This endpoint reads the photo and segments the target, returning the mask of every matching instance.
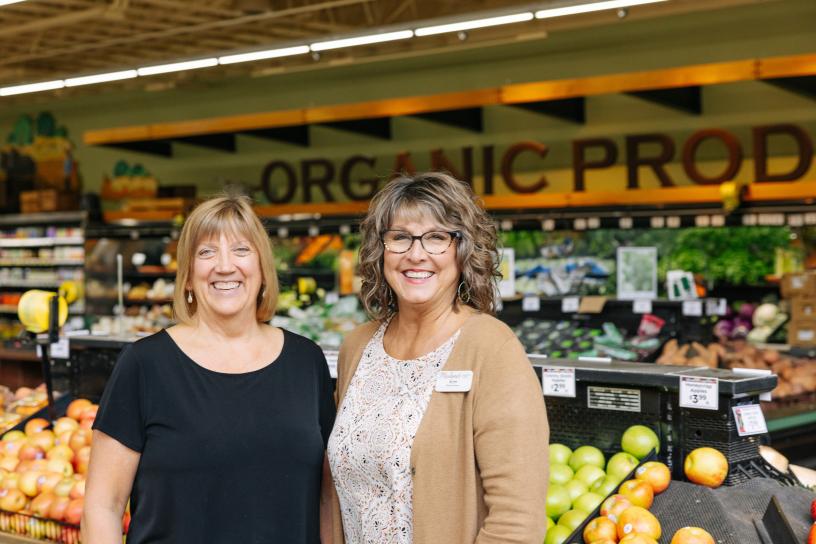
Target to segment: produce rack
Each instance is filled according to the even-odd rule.
[[[61,544],[80,544],[80,526],[22,513],[8,512],[0,510],[0,544],[22,542],[37,542],[46,541]],[[21,539],[10,535],[25,537]]]

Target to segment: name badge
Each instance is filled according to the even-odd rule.
[[[442,392],[465,392],[470,391],[472,383],[473,371],[440,371],[437,377],[435,391]]]

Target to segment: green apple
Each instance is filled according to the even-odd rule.
[[[575,478],[570,481],[564,485],[570,495],[571,500],[573,501],[585,493],[589,491],[589,486],[583,481]]]
[[[606,474],[603,469],[593,465],[585,465],[578,469],[573,479],[582,481],[589,489],[597,480],[604,478]]]
[[[573,508],[583,511],[589,514],[593,512],[604,500],[605,496],[592,492],[586,492],[573,501]]]
[[[550,464],[567,464],[572,453],[571,449],[565,445],[557,443],[549,444],[549,460]]]
[[[546,505],[546,512],[547,516],[555,520],[556,520],[564,513],[570,509],[571,505],[571,500],[568,492],[564,486],[555,484],[551,484],[547,492]]]
[[[588,464],[597,466],[599,468],[603,469],[605,466],[605,459],[603,453],[597,448],[593,446],[581,446],[574,451],[571,456],[569,462],[569,466],[575,471]]]
[[[621,480],[614,476],[607,475],[606,477],[595,482],[590,488],[591,491],[604,497],[610,495],[618,486],[621,482]]]
[[[623,451],[629,453],[639,459],[643,459],[650,454],[653,449],[659,451],[660,441],[657,435],[651,428],[641,425],[635,425],[628,428],[623,434],[621,440],[621,447]]]
[[[563,514],[559,519],[558,525],[566,527],[572,532],[585,520],[588,515],[584,510],[572,509]]]
[[[571,530],[564,526],[556,525],[547,531],[546,537],[543,544],[562,544],[567,541],[572,532]]]
[[[619,477],[622,480],[628,476],[637,466],[639,462],[638,458],[631,454],[626,452],[619,452],[612,456],[607,463],[606,470],[607,474]]]
[[[547,517],[547,529],[549,532],[549,528],[550,529],[556,525],[554,521],[551,518]]]
[[[568,466],[564,464],[554,464],[550,466],[549,482],[552,484],[564,485],[568,482],[573,479],[574,474],[572,469]]]

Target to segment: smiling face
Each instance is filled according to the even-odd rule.
[[[192,272],[187,289],[192,289],[200,319],[212,318],[221,319],[244,315],[255,319],[258,296],[263,280],[258,253],[249,241],[240,236],[223,233],[199,241],[194,251]]]
[[[419,240],[415,240],[406,253],[394,253],[385,248],[383,256],[383,268],[386,281],[393,290],[400,308],[413,307],[420,309],[428,309],[453,304],[461,272],[457,259],[457,245],[455,239],[444,253],[436,255],[428,253],[422,246]],[[402,213],[396,216],[389,229],[403,231],[413,236],[419,236],[432,231],[449,232],[453,230],[432,219],[426,214],[418,213],[406,214]]]

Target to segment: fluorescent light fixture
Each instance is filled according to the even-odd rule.
[[[139,68],[137,71],[139,76],[146,76],[174,72],[190,70],[218,66],[218,59],[214,57],[209,58],[158,65]]]
[[[411,38],[415,33],[411,30],[398,31],[376,34],[340,39],[314,43],[309,46],[312,51],[321,51],[346,47],[350,47],[392,41]]]
[[[237,54],[223,56],[218,58],[218,62],[223,65],[228,64],[262,60],[304,54],[308,53],[311,49],[306,45],[297,46]]]
[[[70,87],[93,84],[129,79],[136,78],[138,74],[136,70],[127,70],[121,71],[71,78],[65,80],[65,86]]]
[[[608,0],[606,1],[594,2],[557,8],[544,9],[536,12],[535,17],[539,19],[550,18],[586,13],[605,10],[623,8],[646,4],[668,1],[669,0]]]
[[[0,88],[0,96],[7,96],[51,90],[62,89],[65,85],[63,80],[54,80],[45,82],[26,84]]]
[[[532,20],[535,15],[531,12],[524,12],[515,14],[479,19],[419,28],[415,30],[415,35],[420,37],[452,32],[457,32],[480,28],[523,22]]]
[[[0,0],[0,6],[3,6],[17,3],[25,1],[26,0]]]

